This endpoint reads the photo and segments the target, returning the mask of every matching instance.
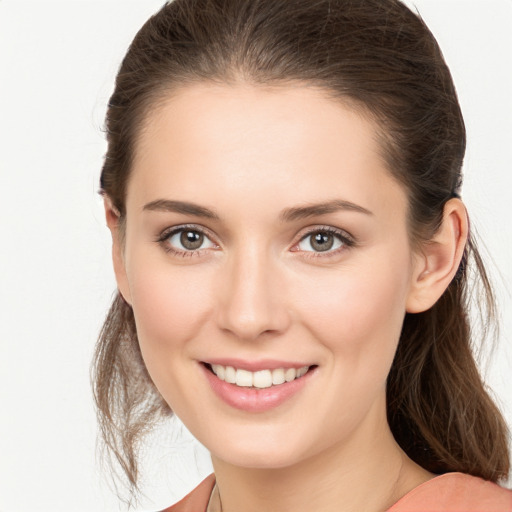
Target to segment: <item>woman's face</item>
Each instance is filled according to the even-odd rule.
[[[133,307],[142,354],[153,381],[171,408],[214,456],[233,464],[249,467],[284,467],[359,439],[361,443],[386,428],[385,385],[411,292],[416,259],[408,242],[406,193],[388,172],[379,151],[374,124],[315,89],[297,86],[272,89],[259,87],[197,84],[177,92],[150,116],[138,142],[127,194],[126,238],[118,278],[120,290]]]

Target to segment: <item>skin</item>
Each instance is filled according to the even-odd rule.
[[[107,221],[113,235],[114,266],[120,291],[133,308],[143,357],[152,379],[169,406],[211,453],[224,512],[244,511],[333,510],[384,511],[406,493],[433,476],[412,462],[394,441],[386,419],[385,386],[405,313],[428,309],[448,286],[457,268],[468,232],[464,206],[457,199],[447,202],[441,227],[432,241],[413,251],[407,228],[407,196],[402,186],[392,177],[380,155],[375,124],[343,104],[328,98],[318,89],[299,85],[271,89],[242,84],[232,86],[197,84],[175,92],[149,116],[140,137],[127,190],[125,236],[121,237],[119,218],[106,197]],[[279,406],[259,414],[229,407],[211,391],[200,362],[219,357],[236,357],[246,360],[277,359],[319,366],[302,390]],[[345,209],[286,222],[279,221],[283,209],[340,199],[367,210]],[[170,247],[186,252],[178,236],[165,239],[165,230],[185,224],[206,231],[203,245],[183,257],[167,251]],[[158,199],[188,201],[216,211],[219,220],[144,207]],[[310,232],[328,227],[341,231],[348,243],[334,236],[334,248],[323,252],[314,249]]]

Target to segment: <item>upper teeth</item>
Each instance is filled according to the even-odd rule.
[[[292,368],[280,368],[272,370],[269,369],[253,372],[242,369],[237,369],[233,367],[213,364],[212,369],[219,379],[239,386],[246,387],[267,388],[273,385],[277,385],[292,381],[304,375],[308,370],[310,366],[304,366],[298,369]]]

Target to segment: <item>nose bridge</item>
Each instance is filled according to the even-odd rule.
[[[279,268],[273,260],[268,250],[256,244],[251,244],[234,251],[226,259],[225,269],[219,276],[222,282],[219,287],[218,316],[219,327],[224,330],[229,330],[238,338],[248,340],[256,339],[265,332],[281,332],[286,329],[288,322],[283,292],[280,288]]]

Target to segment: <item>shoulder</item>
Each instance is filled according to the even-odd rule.
[[[215,478],[214,474],[210,474],[195,488],[181,500],[179,502],[164,510],[161,512],[205,512],[207,507],[210,496],[215,483]]]
[[[480,478],[461,473],[446,473],[430,480],[415,488],[399,500],[388,512],[490,512],[512,512],[512,491]]]

